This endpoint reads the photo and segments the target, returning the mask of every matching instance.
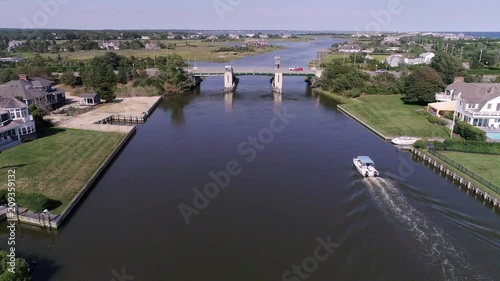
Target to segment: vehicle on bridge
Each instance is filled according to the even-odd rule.
[[[293,67],[289,68],[289,71],[303,71],[305,70],[301,67]]]

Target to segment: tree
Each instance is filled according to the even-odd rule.
[[[25,260],[20,258],[16,258],[14,262],[15,264],[15,269],[14,274],[8,269],[12,267],[9,265],[10,259],[9,254],[4,251],[0,251],[0,281],[31,281],[31,276],[28,265]]]
[[[500,83],[500,75],[496,76],[496,77],[494,81],[496,83]]]
[[[403,96],[402,100],[406,103],[418,104],[422,104],[424,105],[429,103],[435,101],[435,94],[442,91],[445,86],[441,77],[433,68],[427,67],[421,67],[412,73],[407,77],[405,79],[403,90]]]
[[[115,92],[117,80],[112,65],[107,64],[105,60],[99,57],[96,57],[89,63],[84,67],[81,74],[82,80],[83,85],[92,91],[94,91],[100,95],[100,97],[108,102],[113,100],[115,97]]]
[[[465,72],[462,62],[453,56],[449,54],[443,53],[439,53],[432,59],[431,67],[435,69],[439,74],[444,82],[444,83],[449,84],[453,83],[455,77],[463,76]]]
[[[81,79],[80,77],[76,77],[73,72],[74,71],[68,70],[62,74],[60,81],[65,84],[74,87],[82,84]]]

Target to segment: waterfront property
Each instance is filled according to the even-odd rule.
[[[418,137],[441,138],[449,136],[447,129],[443,126],[432,124],[423,116],[418,114],[416,110],[422,110],[422,107],[415,105],[408,105],[403,103],[400,95],[369,95],[355,99],[359,102],[353,102],[341,106],[347,111],[384,135],[396,137],[400,135]]]
[[[11,98],[21,98],[26,105],[34,104],[45,107],[51,107],[53,108],[61,106],[65,104],[65,91],[55,88],[53,88],[54,82],[40,77],[30,77],[20,74],[18,80],[13,80],[1,85],[0,86],[0,97]]]
[[[26,140],[32,140],[36,138],[36,127],[32,116],[29,114],[27,105],[15,98],[11,97],[8,98],[0,97],[0,152],[2,151],[20,144]]]
[[[474,126],[479,127],[485,130],[500,130],[500,89],[496,83],[468,83],[464,82],[463,78],[457,78],[454,83],[450,84],[443,93],[436,94],[436,101],[445,102],[456,101],[456,107],[455,114],[458,120],[464,121]]]
[[[355,44],[345,44],[347,45],[342,45],[338,47],[338,51],[342,53],[358,53],[362,51],[362,49],[359,45]]]
[[[22,176],[22,180],[16,181],[16,191],[29,193],[40,193],[54,200],[62,202],[62,206],[52,212],[57,213],[61,212],[87,182],[99,167],[113,151],[126,134],[55,128],[51,128],[47,135],[30,142],[5,151],[1,153],[0,162],[0,176],[6,178],[8,167],[16,167],[16,173]],[[6,189],[7,182],[0,183],[0,189]]]

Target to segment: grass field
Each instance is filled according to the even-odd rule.
[[[441,153],[449,158],[454,161],[459,162],[463,166],[473,172],[479,175],[485,179],[496,185],[500,187],[500,173],[498,173],[498,167],[500,167],[500,157],[497,155],[489,155],[468,153],[456,152],[441,151]]]
[[[443,138],[449,136],[449,132],[445,127],[432,124],[423,116],[419,115],[416,110],[424,108],[422,106],[408,105],[404,104],[401,100],[401,96],[397,95],[367,95],[354,100],[360,102],[351,102],[341,106],[346,110],[360,119],[381,133],[387,136],[396,136],[400,135],[420,137]]]
[[[7,170],[16,169],[16,191],[31,193],[40,193],[54,200],[59,200],[63,204],[52,212],[60,213],[80,190],[125,136],[125,134],[53,128],[49,130],[49,134],[31,142],[23,144],[0,153],[0,177],[7,180]],[[0,189],[7,189],[6,181],[1,181]]]
[[[474,179],[452,166],[447,164],[447,163],[433,154],[425,150],[422,150],[427,156],[445,165],[449,169],[454,172],[481,189],[487,192],[492,196],[500,200],[500,193],[496,193],[496,191],[492,190],[481,183]],[[451,157],[457,157],[452,159],[472,171],[475,165],[473,163],[478,159],[488,155],[472,154],[463,158],[463,153],[451,152],[445,152],[441,151],[439,152],[451,159],[450,155],[447,153],[456,154]],[[485,179],[495,184],[495,180],[488,175],[492,173],[488,170],[485,174],[478,172],[482,169],[478,169],[473,171],[474,172]],[[492,162],[498,164],[497,160],[493,160],[493,162],[490,158],[487,162]],[[466,162],[469,157],[474,159],[469,163]],[[494,156],[490,156],[487,158],[496,157]]]
[[[176,44],[175,49],[148,50],[144,49],[134,50],[129,49],[123,50],[117,50],[111,51],[120,55],[129,57],[134,56],[140,58],[160,56],[164,56],[175,53],[181,55],[183,58],[192,62],[196,61],[217,62],[226,62],[236,60],[248,56],[256,55],[276,50],[283,47],[274,46],[266,48],[255,48],[255,52],[241,53],[230,52],[218,53],[214,53],[213,51],[223,46],[227,46],[227,42],[203,42],[200,40],[192,40],[188,41],[184,40],[165,40],[164,44]],[[89,50],[91,51],[64,52],[60,54],[63,59],[72,60],[89,60],[96,56],[101,56],[108,52],[107,50]],[[17,53],[16,56],[27,57],[33,57],[35,53]],[[50,57],[55,60],[59,54],[46,53],[48,54],[42,54],[43,57]],[[294,39],[283,39],[283,41],[269,41],[272,42],[286,42]],[[237,44],[241,42],[233,42]]]

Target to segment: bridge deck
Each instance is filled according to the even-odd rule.
[[[283,73],[284,76],[316,76],[317,72],[316,70],[305,69],[302,71],[291,71],[288,69],[276,69],[269,67],[257,67],[253,68],[249,67],[233,67],[233,71],[234,75],[238,76],[251,75],[272,76],[276,73]],[[192,69],[185,69],[194,76],[224,76],[225,70],[224,68],[196,68]]]

